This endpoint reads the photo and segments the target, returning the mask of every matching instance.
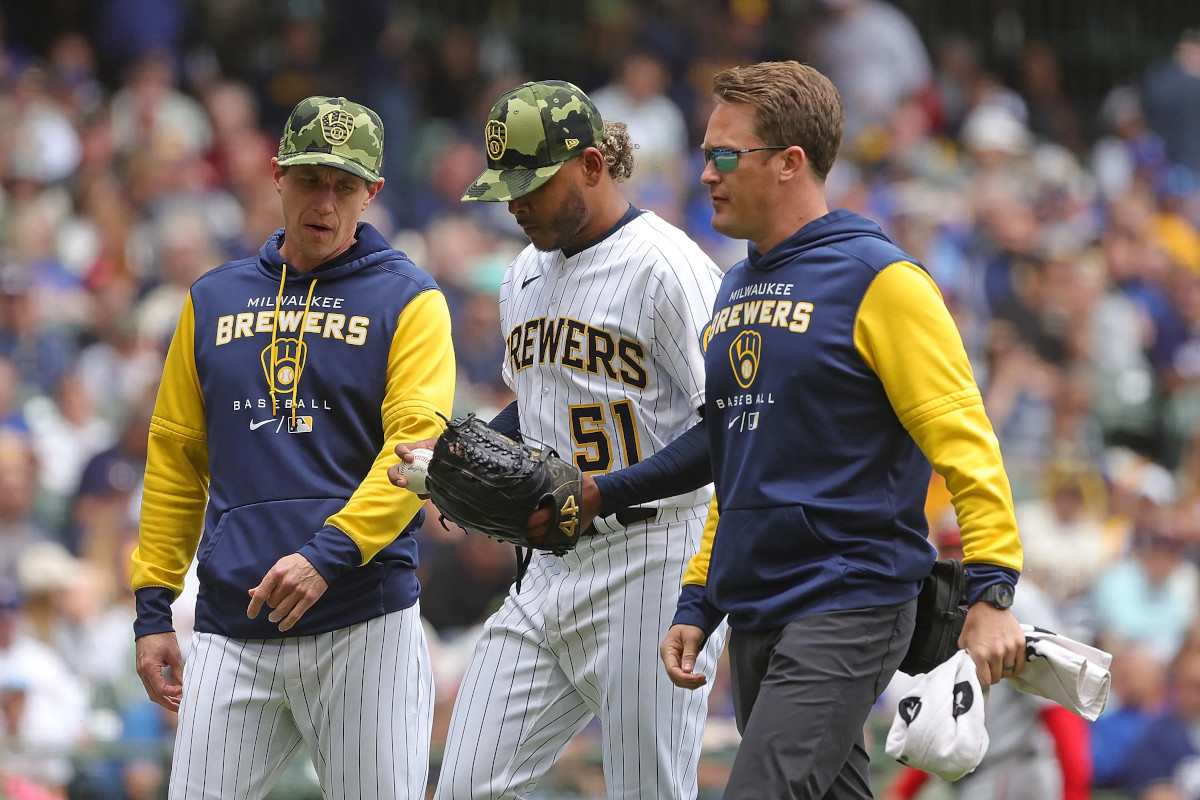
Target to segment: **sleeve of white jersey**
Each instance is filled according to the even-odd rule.
[[[504,344],[501,366],[501,374],[503,380],[510,390],[516,392],[515,380],[510,361],[507,355],[508,350],[507,309],[511,287],[515,271],[515,263],[510,263],[504,274],[499,292],[499,320],[501,340]]]
[[[691,250],[681,249],[660,251],[661,259],[654,274],[651,294],[653,306],[653,358],[665,367],[675,383],[687,393],[695,410],[704,406],[704,357],[701,345],[701,335],[710,318],[714,300],[723,275],[715,264],[697,248]]]

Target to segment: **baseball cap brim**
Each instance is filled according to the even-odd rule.
[[[372,184],[379,182],[380,176],[376,173],[372,173],[356,162],[331,153],[306,152],[276,159],[280,166],[317,165],[334,167],[355,175]]]
[[[564,162],[536,168],[494,169],[487,169],[472,183],[461,197],[461,201],[505,202],[518,198],[535,190],[543,185],[561,169]]]

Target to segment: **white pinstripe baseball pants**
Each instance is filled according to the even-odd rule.
[[[659,661],[658,646],[674,615],[687,555],[698,549],[704,518],[693,518],[656,525],[637,524],[624,533],[586,540],[564,558],[538,553],[522,583],[522,592],[511,594],[486,624],[456,698],[436,798],[440,800],[518,800],[529,795],[572,740],[596,716],[602,724],[602,760],[608,799],[613,800],[690,800],[697,795],[697,768],[710,688],[727,629],[723,624],[704,647],[696,666],[709,677],[709,685],[692,692],[672,686]]]
[[[266,795],[302,742],[306,743],[326,798],[333,800],[424,800],[432,722],[432,674],[418,605],[325,634],[277,639],[240,640],[209,633],[195,633],[184,673],[184,688],[170,780],[169,800],[256,800]]]

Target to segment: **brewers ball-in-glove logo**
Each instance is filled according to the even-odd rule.
[[[330,111],[321,116],[320,121],[321,133],[326,142],[334,146],[345,145],[354,129],[354,116],[342,109],[338,108]]]
[[[290,392],[299,380],[305,364],[307,345],[297,339],[285,338],[277,340],[263,350],[261,356],[264,373],[271,391],[275,393]]]
[[[738,383],[743,389],[749,388],[755,379],[758,367],[761,361],[762,337],[757,331],[743,331],[735,338],[730,347],[730,359]]]
[[[494,120],[488,122],[485,128],[485,140],[488,157],[494,160],[500,159],[507,147],[507,125],[503,122]]]

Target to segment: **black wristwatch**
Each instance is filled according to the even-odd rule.
[[[1014,596],[1014,590],[1012,586],[1006,583],[996,583],[987,588],[980,597],[980,601],[987,602],[998,609],[1005,610],[1010,608],[1013,602]]]

